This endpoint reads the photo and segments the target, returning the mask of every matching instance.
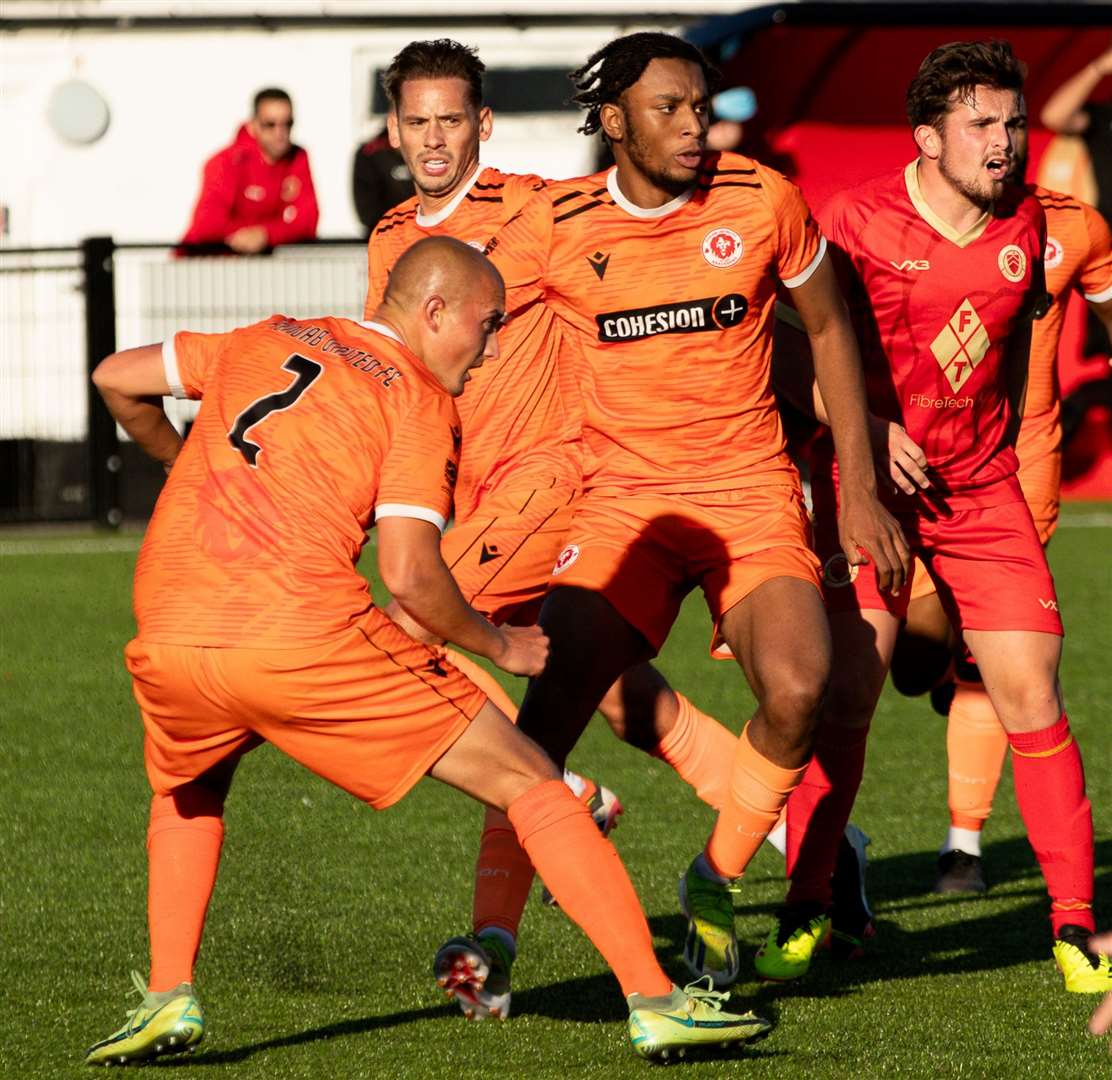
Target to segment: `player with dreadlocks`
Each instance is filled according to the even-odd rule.
[[[487,246],[506,281],[511,317],[541,302],[553,309],[582,350],[585,482],[539,618],[553,645],[549,666],[528,688],[519,726],[562,764],[617,676],[660,651],[687,592],[702,587],[712,619],[712,647],[736,657],[759,703],[728,762],[727,794],[710,840],[680,880],[680,902],[690,921],[684,957],[692,972],[723,988],[738,979],[739,963],[729,886],[742,872],[774,823],[809,761],[813,727],[829,673],[830,640],[798,477],[788,455],[770,382],[771,320],[778,286],[790,288],[810,338],[821,385],[836,400],[830,411],[844,471],[841,529],[845,556],[854,565],[871,560],[886,588],[900,589],[906,570],[906,548],[898,528],[876,499],[857,345],[818,230],[798,190],[775,171],[740,155],[705,152],[710,68],[696,48],[670,34],[641,33],[611,41],[574,74],[586,135],[601,131],[614,150],[615,168],[546,186]],[[520,860],[486,868],[501,879],[520,872]],[[517,930],[521,906],[501,922]]]

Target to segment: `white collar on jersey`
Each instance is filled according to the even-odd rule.
[[[470,191],[486,167],[483,163],[479,162],[474,172],[450,201],[433,214],[427,216],[418,210],[415,221],[419,227],[430,228],[440,224],[450,216]]]
[[[360,321],[358,324],[367,329],[387,337],[404,346],[405,343],[396,331],[389,326],[383,323],[372,321]]]
[[[644,208],[633,203],[622,193],[618,184],[616,165],[608,174],[606,184],[608,190],[617,205],[634,217],[645,219],[655,219],[664,217],[674,212],[687,203],[690,199],[694,191],[694,187],[688,189],[680,195],[662,206],[654,208]]]
[[[963,249],[983,234],[992,216],[990,211],[985,211],[981,217],[964,232],[960,232],[943,219],[930,207],[922,193],[918,179],[918,157],[906,166],[904,173],[905,186],[912,205],[921,218],[941,236]]]

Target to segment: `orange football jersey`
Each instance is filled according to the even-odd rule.
[[[1033,324],[1031,351],[1024,414],[1017,447],[1022,466],[1059,450],[1061,437],[1057,352],[1071,290],[1075,288],[1089,301],[1098,303],[1112,300],[1112,234],[1107,223],[1096,209],[1068,195],[1050,191],[1038,185],[1027,185],[1044,209],[1047,223],[1047,243],[1044,261],[1046,287],[1053,301],[1047,313]]]
[[[500,358],[473,371],[464,393],[457,403],[464,434],[455,499],[456,518],[470,518],[488,492],[502,486],[537,488],[579,484],[581,468],[579,446],[581,419],[574,364],[560,356],[566,348],[558,319],[544,305],[538,304],[499,332]],[[454,198],[433,216],[422,215],[416,196],[388,212],[373,232],[368,245],[368,288],[364,318],[370,318],[383,298],[390,269],[410,245],[426,236],[447,235],[483,249],[491,238],[546,183],[537,176],[508,174],[480,166]]]
[[[708,154],[692,188],[656,210],[637,207],[620,192],[616,170],[549,184],[493,240],[487,250],[507,282],[509,311],[516,317],[542,299],[573,329],[581,346],[586,488],[603,494],[696,492],[797,481],[788,456],[770,380],[771,320],[778,282],[796,288],[808,279],[823,257],[825,243],[798,189],[777,172],[738,154]]]
[[[329,317],[295,321],[278,315],[253,326],[222,334],[177,333],[162,345],[166,375],[176,396],[203,399],[198,416],[157,503],[136,566],[134,604],[140,639],[159,643],[235,647],[290,647],[311,645],[344,628],[372,606],[369,588],[354,568],[374,517],[412,516],[445,528],[457,466],[459,423],[453,399],[388,327]]]

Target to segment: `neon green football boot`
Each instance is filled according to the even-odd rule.
[[[447,996],[455,999],[468,1020],[481,1020],[489,1018],[504,1020],[509,1017],[511,998],[511,969],[515,957],[511,948],[497,935],[467,936],[450,938],[437,951],[433,964],[434,977]]]
[[[1090,931],[1083,927],[1070,924],[1061,927],[1056,935],[1053,947],[1053,954],[1058,967],[1064,978],[1066,991],[1074,993],[1102,993],[1112,991],[1112,965],[1108,955],[1091,951],[1088,946]]]
[[[146,983],[138,972],[132,971],[132,982],[143,999],[140,1005],[128,1013],[128,1020],[120,1029],[88,1050],[85,1059],[87,1065],[122,1065],[190,1051],[200,1042],[204,1034],[203,1012],[190,983],[183,983],[169,991],[154,993],[147,990]]]
[[[719,1046],[752,1040],[766,1034],[772,1027],[769,1021],[751,1012],[735,1014],[724,1011],[723,1006],[730,995],[712,990],[712,980],[708,974],[705,986],[700,985],[704,980],[687,985],[682,991],[675,987],[669,996],[651,997],[634,994],[627,999],[630,1010],[628,1029],[633,1049],[643,1057],[665,1060],[672,1056],[683,1057],[690,1048],[702,1046]]]
[[[781,909],[777,923],[755,956],[755,968],[763,979],[775,981],[789,981],[805,975],[809,969],[814,952],[826,938],[830,930],[830,917],[820,904],[802,904]]]
[[[727,987],[736,982],[740,971],[739,949],[735,931],[733,906],[729,885],[707,879],[698,873],[693,862],[679,882],[679,898],[681,909],[689,920],[683,955],[684,962],[697,978],[709,977],[716,988]]]

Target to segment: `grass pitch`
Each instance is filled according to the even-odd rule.
[[[471,872],[481,811],[462,796],[428,781],[390,812],[376,814],[266,747],[246,759],[228,802],[225,853],[196,977],[209,1024],[196,1056],[163,1064],[178,1077],[310,1078],[637,1077],[651,1069],[628,1049],[618,988],[585,938],[561,915],[531,901],[525,919],[510,1023],[470,1025],[440,997],[428,971],[437,944],[468,926]],[[138,722],[120,654],[133,629],[128,598],[136,538],[29,537],[0,535],[0,815],[4,855],[0,877],[0,996],[7,1025],[0,1039],[0,1076],[23,1078],[81,1076],[83,1050],[123,1022],[129,967],[146,970],[144,837],[148,802]],[[1069,1080],[1112,1075],[1107,1047],[1082,1030],[1094,998],[1064,994],[1050,957],[1045,892],[1020,823],[1007,773],[986,836],[987,898],[931,896],[935,855],[946,826],[944,724],[922,700],[907,701],[887,689],[874,724],[866,775],[854,818],[873,838],[868,881],[880,932],[867,959],[838,968],[824,958],[798,986],[762,989],[748,973],[735,993],[778,1021],[770,1037],[755,1047],[670,1067],[690,1078],[1034,1077]],[[1083,748],[1097,827],[1097,922],[1112,927],[1112,741],[1106,719],[1112,688],[1112,575],[1108,506],[1070,508],[1051,549],[1068,634],[1062,674],[1072,723]],[[713,817],[663,765],[621,745],[596,720],[571,764],[619,791],[628,811],[615,838],[645,905],[663,964],[681,982],[684,921],[677,913],[675,880],[707,836]],[[735,666],[706,659],[707,621],[698,597],[688,603],[660,661],[667,676],[702,708],[738,727],[753,703]],[[782,860],[766,848],[751,866],[737,909],[738,933],[748,954],[762,939],[784,890]]]

